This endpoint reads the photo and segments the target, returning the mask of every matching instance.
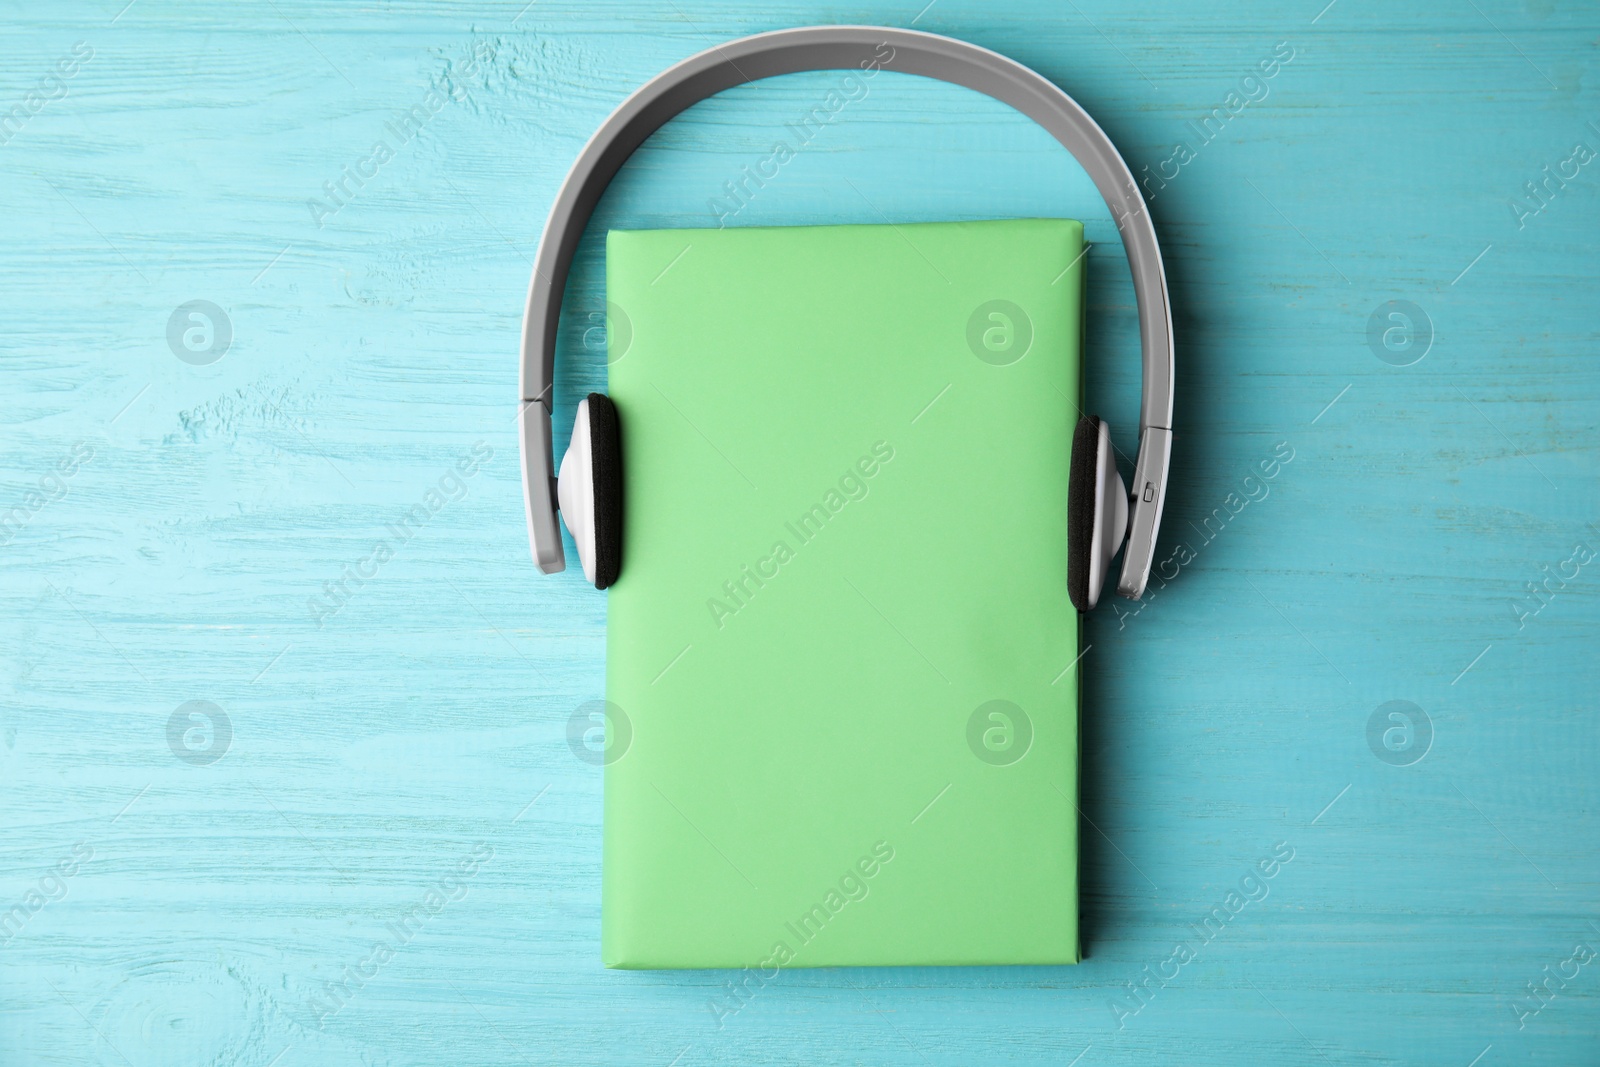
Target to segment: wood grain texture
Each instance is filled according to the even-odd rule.
[[[1111,5],[1103,3],[620,3],[199,4],[146,0],[3,7],[0,116],[22,107],[0,147],[3,394],[0,509],[22,509],[4,546],[0,1063],[19,1064],[1017,1063],[1600,1063],[1600,962],[1532,1002],[1527,991],[1600,939],[1596,672],[1600,561],[1528,599],[1583,544],[1600,550],[1595,301],[1600,161],[1584,165],[1519,224],[1512,200],[1600,134],[1596,8],[1578,3]],[[1174,480],[1160,556],[1185,560],[1136,615],[1090,618],[1085,662],[1084,964],[1074,968],[787,971],[720,1027],[707,1005],[729,974],[606,973],[598,964],[600,772],[568,750],[567,718],[602,689],[605,606],[575,571],[541,580],[526,557],[512,416],[521,305],[540,226],[565,169],[605,113],[655,71],[713,42],[762,29],[838,21],[908,25],[967,38],[1029,63],[1079,97],[1141,170],[1156,167],[1284,41],[1295,55],[1156,195],[1181,344]],[[1027,121],[965,91],[882,75],[740,212],[738,224],[1082,216],[1091,241],[1089,397],[1130,454],[1137,385],[1131,294],[1112,228],[1081,171]],[[605,378],[590,316],[602,310],[601,230],[715,224],[707,202],[838,78],[814,73],[732,91],[671,124],[629,163],[586,239],[566,309],[560,410]],[[1421,362],[1394,367],[1368,347],[1368,319],[1390,299],[1420,306],[1433,334]],[[1434,731],[1424,759],[1395,767],[1368,746],[1369,719],[1392,699],[1419,705]],[[199,299],[224,308],[233,339],[219,362],[180,361],[167,339],[173,309]],[[176,708],[211,700],[232,725],[225,755],[203,766],[167,733]],[[1281,841],[1295,857],[1206,944],[1191,931]],[[403,542],[388,531],[481,442],[493,455]],[[392,928],[480,846],[493,852],[403,944]],[[308,204],[383,138],[391,155],[322,222]],[[385,538],[393,552],[336,613],[308,606]],[[404,144],[385,130],[432,90],[448,96]],[[338,1012],[322,1010],[347,964],[370,971]],[[1268,483],[1245,480],[1281,441],[1294,451]],[[1197,957],[1129,996],[1185,940]],[[79,41],[93,54],[52,81]]]

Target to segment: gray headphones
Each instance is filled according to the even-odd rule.
[[[1114,462],[1107,425],[1092,415],[1080,419],[1074,435],[1069,487],[1068,580],[1070,599],[1081,612],[1096,606],[1118,549],[1125,550],[1117,593],[1138,600],[1147,585],[1165,498],[1172,432],[1174,353],[1170,306],[1157,235],[1130,170],[1105,133],[1069,96],[1041,75],[997,53],[955,39],[911,30],[865,26],[826,26],[784,30],[746,37],[696,54],[653,78],[616,108],[582,150],[554,201],[539,247],[527,299],[521,351],[520,437],[526,512],[534,561],[545,574],[564,570],[565,558],[556,516],[557,502],[577,547],[586,577],[603,590],[620,574],[623,505],[620,425],[615,408],[603,394],[591,393],[580,405],[558,480],[552,465],[551,401],[557,328],[566,279],[580,238],[606,187],[632,153],[655,131],[687,107],[722,90],[759,79],[803,71],[864,68],[869,65],[958,84],[1007,103],[1045,128],[1080,162],[1112,212],[1126,251],[1138,304],[1143,370],[1139,451],[1130,495]]]

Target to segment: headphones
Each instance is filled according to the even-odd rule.
[[[758,34],[707,49],[658,75],[620,104],[583,148],[554,201],[534,264],[523,325],[519,424],[525,505],[533,558],[544,574],[565,570],[565,556],[556,518],[557,505],[574,539],[586,579],[605,590],[620,574],[623,524],[622,439],[617,411],[605,394],[591,393],[578,407],[568,451],[553,477],[551,410],[557,327],[567,276],[583,231],[607,186],[631,154],[655,131],[686,108],[727,88],[784,73],[878,67],[955,83],[1005,102],[1042,126],[1080,162],[1110,209],[1123,241],[1137,298],[1142,356],[1140,442],[1131,495],[1115,464],[1107,424],[1095,416],[1082,416],[1074,432],[1069,479],[1068,592],[1077,610],[1086,612],[1098,603],[1117,551],[1124,551],[1118,594],[1138,600],[1146,588],[1164,503],[1172,434],[1174,355],[1170,306],[1157,235],[1133,176],[1108,137],[1078,104],[1043,76],[999,54],[959,40],[917,31],[872,26],[822,26]]]

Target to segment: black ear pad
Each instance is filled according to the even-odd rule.
[[[1068,509],[1068,593],[1073,604],[1081,613],[1090,610],[1089,591],[1092,548],[1097,521],[1096,508],[1096,474],[1100,418],[1086,415],[1078,421],[1073,438],[1070,461]]]
[[[623,482],[619,419],[614,404],[604,394],[592,393],[588,396],[592,481],[594,493],[595,585],[602,591],[615,582],[620,572],[623,524]]]

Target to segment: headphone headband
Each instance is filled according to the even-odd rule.
[[[1158,241],[1142,197],[1126,163],[1094,120],[1056,85],[1021,64],[976,45],[921,31],[865,26],[826,26],[783,30],[746,37],[700,52],[658,75],[625,100],[606,120],[581,152],[554,201],[537,253],[527,301],[522,341],[520,434],[525,501],[534,560],[546,574],[564,569],[564,552],[556,518],[551,420],[551,402],[557,327],[567,276],[582,233],[607,186],[633,152],[663,124],[693,104],[734,86],[773,76],[814,70],[863,69],[866,64],[961,85],[1009,104],[1042,126],[1079,161],[1108,205],[1121,233],[1137,298],[1143,367],[1139,455],[1132,485],[1131,517],[1118,593],[1136,599],[1145,591],[1166,491],[1173,404],[1174,353],[1170,305]]]

